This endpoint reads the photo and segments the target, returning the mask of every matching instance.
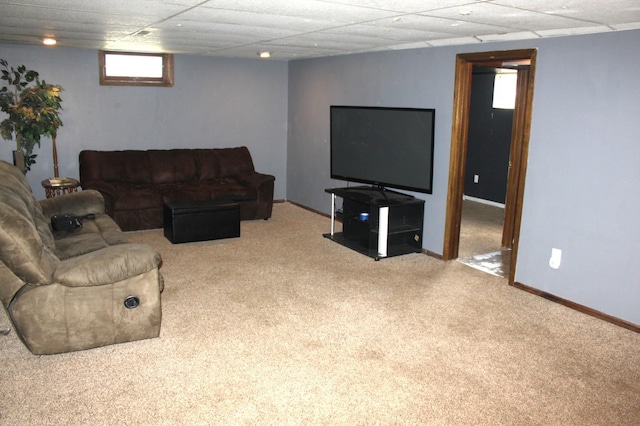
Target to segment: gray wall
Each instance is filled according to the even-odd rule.
[[[640,226],[637,219],[640,208],[640,139],[640,86],[637,79],[640,66],[640,30],[620,33],[548,40],[541,45],[536,76],[531,144],[524,202],[523,223],[516,277],[517,281],[640,325],[640,273],[636,256],[640,253]],[[563,250],[561,267],[556,271],[548,266],[552,246]]]
[[[175,85],[170,88],[100,86],[98,76],[98,52],[91,50],[0,45],[0,58],[6,59],[14,67],[23,64],[39,73],[47,82],[63,85],[63,118],[64,126],[59,130],[57,139],[60,176],[78,177],[78,154],[82,149],[115,150],[122,149],[228,147],[245,145],[249,147],[257,170],[276,176],[275,199],[286,199],[287,78],[287,62],[215,58],[183,55],[175,55]],[[27,176],[37,197],[45,198],[40,181],[53,175],[50,139],[45,139],[37,153],[36,163]],[[11,162],[13,142],[0,141],[0,158]]]
[[[640,154],[638,108],[640,104],[640,86],[637,82],[637,71],[640,67],[640,30],[592,35],[354,55],[291,62],[289,69],[289,119],[287,196],[291,200],[329,214],[330,199],[324,188],[346,184],[329,178],[329,105],[334,104],[376,105],[436,108],[434,190],[432,195],[414,194],[426,201],[424,248],[442,254],[445,217],[452,118],[455,57],[458,53],[526,48],[538,48],[538,54],[529,156],[516,281],[567,299],[635,324],[640,324],[640,288],[637,268],[633,259],[640,251],[640,227],[637,221],[640,204],[637,185],[640,180]],[[563,250],[562,264],[558,270],[550,269],[548,262],[553,247]]]
[[[291,200],[325,213],[330,213],[330,195],[324,192],[324,188],[346,186],[345,182],[330,179],[329,151],[329,105],[351,105],[430,108],[436,108],[433,194],[412,194],[425,200],[425,210],[424,247],[436,253],[442,253],[448,177],[448,165],[455,61],[445,49],[426,49],[353,55],[291,62],[289,70],[289,138],[287,168],[288,182],[287,197]]]
[[[538,47],[538,53],[530,148],[516,281],[640,325],[640,288],[635,258],[640,251],[640,228],[636,220],[640,207],[637,185],[640,180],[640,154],[638,109],[640,98],[637,71],[640,67],[640,31],[635,31],[524,41],[374,53],[289,62],[223,59],[176,55],[176,87],[155,89],[98,86],[97,51],[0,45],[0,57],[38,70],[47,81],[64,85],[64,126],[59,133],[61,175],[77,176],[77,154],[82,149],[164,148],[248,145],[251,150],[258,170],[276,175],[276,198],[285,198],[329,214],[330,199],[324,188],[345,185],[329,178],[329,104],[351,104],[436,108],[434,191],[431,195],[415,194],[426,201],[424,248],[442,254],[451,131],[455,57],[457,53]],[[27,175],[38,196],[44,197],[39,181],[52,175],[49,146],[44,144],[34,171]],[[551,269],[548,264],[552,246],[563,250],[561,269]],[[1,142],[0,157],[10,161],[12,143]]]

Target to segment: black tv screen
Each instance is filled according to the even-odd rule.
[[[380,187],[389,187],[432,194],[435,109],[340,106],[330,106],[331,133],[330,137],[331,163],[331,178],[369,184]]]

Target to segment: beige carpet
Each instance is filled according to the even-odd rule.
[[[196,424],[247,425],[443,425],[466,424],[495,425],[630,425],[640,423],[640,335],[601,321],[508,286],[505,279],[488,275],[456,262],[443,262],[419,253],[375,261],[321,237],[329,228],[329,219],[288,203],[276,204],[272,220],[243,222],[241,238],[172,246],[158,230],[130,234],[133,241],[151,243],[161,251],[164,261],[163,326],[160,338],[53,356],[31,356],[13,333],[0,337],[0,425],[153,425]]]

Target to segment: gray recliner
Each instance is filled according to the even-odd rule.
[[[161,324],[161,296],[163,281],[159,270],[161,263],[160,255],[152,246],[130,243],[118,226],[105,212],[103,198],[98,191],[88,190],[39,201],[35,199],[25,176],[13,165],[0,160],[0,299],[17,333],[33,354],[52,354],[79,350],[159,336]],[[62,213],[73,213],[79,215],[93,215],[93,219],[84,219],[82,228],[74,232],[52,231],[50,217]]]

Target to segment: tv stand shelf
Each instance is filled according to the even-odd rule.
[[[384,258],[422,251],[423,218],[424,214],[424,201],[408,195],[376,187],[360,186],[356,187],[324,189],[332,196],[331,217],[331,232],[323,236],[358,252],[378,260]],[[336,208],[336,197],[343,198],[343,208],[340,215],[343,225],[342,232],[335,232]]]

